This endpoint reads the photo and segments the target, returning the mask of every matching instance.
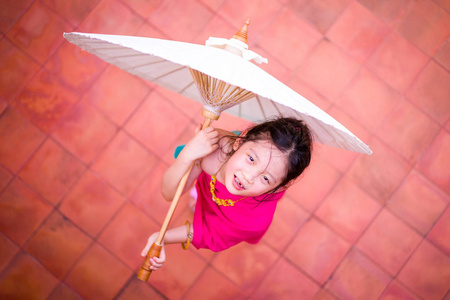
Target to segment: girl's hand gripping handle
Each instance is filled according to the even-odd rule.
[[[150,249],[146,256],[146,257],[142,265],[138,274],[138,279],[142,280],[143,281],[147,281],[152,273],[150,259],[154,257],[159,257],[159,256],[161,252],[162,246],[155,243],[154,242]]]

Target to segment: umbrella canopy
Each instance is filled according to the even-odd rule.
[[[228,113],[241,117],[253,122],[259,122],[274,116],[291,116],[304,120],[312,131],[316,141],[336,147],[367,154],[372,154],[370,148],[366,145],[341,124],[312,103],[248,60],[218,48],[182,42],[150,38],[130,36],[80,33],[64,33],[65,38],[77,46],[130,73],[153,82],[163,87],[204,104],[204,109],[219,115],[222,110],[227,109]],[[237,104],[232,101],[222,103],[218,112],[214,104],[206,103],[202,94],[217,91],[217,82],[208,82],[208,88],[200,93],[193,78],[199,72],[205,74],[212,78],[228,83],[232,87],[226,86],[226,91],[232,98],[237,95],[244,96],[246,101]]]

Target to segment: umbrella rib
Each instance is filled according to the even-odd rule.
[[[261,111],[263,115],[264,119],[267,119],[267,117],[262,106],[261,101],[259,97],[259,95],[254,94],[256,95],[256,99]]]
[[[181,94],[183,94],[185,90],[186,90],[195,83],[193,81],[191,82],[185,87],[178,92]]]
[[[281,117],[285,117],[284,116],[283,114],[274,101],[270,101],[275,108],[278,113]]]
[[[166,73],[160,75],[152,79],[157,80],[161,78],[174,73],[184,69],[185,68],[184,66],[179,68],[178,68],[170,71]]]
[[[153,65],[160,63],[163,63],[167,61],[165,60],[158,60],[160,61],[156,61],[148,63],[138,65],[134,66],[133,67],[132,69],[142,68],[143,67]],[[180,69],[185,68],[184,66]]]

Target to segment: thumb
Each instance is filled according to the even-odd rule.
[[[198,124],[195,130],[195,134],[202,130],[202,126],[203,128],[202,124]]]
[[[141,256],[145,257],[149,251],[151,246],[151,243],[149,242],[147,242],[146,246],[144,248],[141,253]]]

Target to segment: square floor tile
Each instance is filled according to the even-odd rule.
[[[65,40],[61,47],[51,56],[44,66],[46,70],[55,76],[55,80],[61,85],[70,90],[74,93],[80,96],[84,94],[96,81],[100,75],[107,67],[107,63],[106,63],[96,56]]]
[[[323,36],[309,24],[303,20],[297,15],[291,11],[287,10],[283,10],[275,19],[273,25],[266,29],[259,42],[260,46],[279,60],[285,66],[292,70],[293,70],[301,64],[307,55]],[[278,41],[285,41],[282,43]]]
[[[343,178],[334,188],[329,194],[320,207],[316,210],[315,215],[350,242],[355,242],[368,225],[370,224],[380,210],[380,205],[349,179]]]
[[[284,253],[285,257],[315,280],[321,284],[325,283],[348,251],[351,245],[316,219],[312,218],[301,228],[294,239]]]
[[[313,300],[336,300],[338,299],[325,289],[323,288],[314,296]]]
[[[20,248],[6,236],[2,233],[0,233],[0,251],[2,254],[0,257],[0,274],[7,266],[11,261],[15,255],[19,252]]]
[[[64,195],[81,176],[85,170],[85,166],[72,156],[68,152],[62,148],[51,139],[47,139],[34,155],[22,169],[19,174],[20,178],[24,180],[27,184],[54,205],[58,204]]]
[[[57,13],[62,17],[69,21],[73,26],[78,26],[87,16],[90,12],[101,0],[93,0],[71,1],[44,0],[43,2],[53,9]]]
[[[124,288],[116,299],[121,300],[138,300],[142,298],[144,294],[147,299],[162,300],[167,299],[159,293],[147,283],[140,280],[135,277],[133,277]]]
[[[450,200],[450,196],[446,195],[437,187],[420,173],[415,170],[413,170],[405,179],[399,188],[387,203],[387,207],[394,213],[414,228],[423,235],[427,233],[439,218]]]
[[[401,102],[404,99],[401,93],[400,93],[385,83],[371,72],[364,68],[358,73],[355,79],[344,91],[341,97],[337,100],[336,105],[356,120],[360,124],[372,132],[375,132],[376,130],[396,104]]]
[[[174,40],[186,42],[192,42],[193,39],[213,15],[211,11],[201,4],[196,1],[183,0],[179,1],[169,0],[171,1],[163,1],[147,18],[148,22],[156,26],[161,31]],[[195,18],[186,18],[185,15],[195,15]]]
[[[15,43],[40,63],[44,63],[52,53],[53,54],[62,43],[64,39],[62,33],[71,31],[74,27],[64,22],[62,18],[40,2],[35,1],[32,5],[8,33],[7,36]]]
[[[444,166],[450,166],[450,157],[448,154],[450,150],[450,133],[446,132],[445,130],[441,130],[439,134],[424,153],[420,159],[417,166],[419,171],[429,178],[448,194],[450,194],[450,169]]]
[[[413,292],[408,289],[397,280],[393,280],[386,289],[379,299],[382,300],[402,299],[403,300],[419,300],[420,298],[416,296]]]
[[[226,276],[230,280],[236,284],[246,295],[252,292],[260,282],[268,270],[272,268],[279,254],[264,244],[252,245],[244,243],[239,244],[219,253],[212,261],[212,266]]]
[[[434,59],[443,66],[446,70],[450,70],[450,40],[446,40],[437,51],[434,56]]]
[[[103,229],[110,219],[115,215],[118,210],[124,203],[124,198],[115,190],[97,175],[88,170],[80,179],[71,190],[61,203],[59,210],[67,217],[85,231],[92,237],[96,237],[99,232]]]
[[[58,283],[58,279],[30,256],[24,252],[21,252],[4,271],[0,276],[0,298],[5,299],[46,299],[47,297],[56,286]]]
[[[283,258],[281,258],[269,272],[253,295],[252,299],[276,299],[282,297],[286,299],[312,299],[315,294],[319,291],[320,286],[297,269],[290,263]]]
[[[88,103],[82,101],[75,105],[71,110],[61,121],[57,126],[52,134],[52,136],[73,154],[86,164],[90,164],[98,154],[114,136],[119,128],[106,118]]]
[[[160,226],[163,222],[167,212],[169,209],[171,202],[165,200],[161,193],[161,187],[163,174],[167,170],[168,166],[164,164],[159,163],[146,175],[142,182],[138,185],[129,198],[130,202],[142,211],[153,218]],[[180,202],[180,207],[184,204]]]
[[[77,32],[87,32],[107,34],[126,35],[133,35],[143,23],[143,19],[126,6],[122,1],[116,0],[110,0],[108,1],[101,1],[91,10],[89,14],[77,28]]]
[[[98,299],[112,299],[117,295],[124,285],[134,273],[109,252],[97,244],[95,244],[80,259],[68,275],[65,280],[68,285],[83,298]]]
[[[367,60],[385,37],[389,31],[389,27],[376,17],[368,10],[363,6],[357,2],[353,2],[343,12],[332,26],[327,32],[326,36],[358,61],[362,63]]]
[[[311,0],[305,7],[305,8],[300,11],[303,17],[307,19],[311,23],[315,25],[315,26],[320,32],[325,33],[341,14],[351,1],[347,0]]]
[[[86,93],[85,98],[87,100],[101,111],[110,119],[121,127],[143,101],[150,91],[149,87],[145,85],[144,81],[116,67],[111,66],[102,75],[92,88]],[[121,83],[119,89],[116,83]]]
[[[13,178],[13,174],[9,173],[11,172],[7,170],[7,169],[2,166],[0,166],[0,192],[7,186],[12,179]]]
[[[450,255],[450,239],[448,238],[450,235],[450,208],[449,205],[441,216],[427,236],[427,238],[448,255]]]
[[[310,215],[293,200],[289,197],[285,195],[282,200],[278,202],[273,221],[262,240],[266,242],[277,251],[282,252],[290,242],[297,232],[298,230],[305,222]]]
[[[128,266],[132,269],[138,269],[144,261],[140,254],[146,243],[148,238],[153,232],[157,232],[160,228],[157,224],[131,204],[126,204],[111,221],[99,237],[98,240],[104,247],[112,252]]]
[[[22,246],[25,242],[47,216],[48,216],[52,209],[50,205],[24,184],[19,179],[14,179],[0,195],[0,230],[18,245]]]
[[[215,14],[195,37],[191,42],[196,44],[205,45],[205,43],[209,37],[213,37],[229,39],[233,37],[235,33],[239,30],[240,27],[234,27],[221,16]],[[251,26],[247,28],[249,29],[248,35],[248,39],[249,49],[255,51],[255,45],[253,37],[251,34]],[[244,23],[241,24],[244,25]]]
[[[414,164],[439,131],[440,127],[437,123],[407,101],[399,102],[387,116],[383,123],[377,131],[377,136],[412,164]]]
[[[55,126],[58,122],[71,108],[79,99],[79,97],[69,89],[59,83],[55,75],[51,74],[42,68],[18,96],[12,105],[24,115],[28,119],[46,133],[49,133]]]
[[[222,5],[217,9],[217,14],[225,19],[233,27],[233,31],[229,35],[221,37],[229,39],[243,26],[247,19],[251,20],[248,29],[248,44],[252,50],[254,44],[259,41],[261,37],[268,28],[269,24],[268,20],[276,19],[282,8],[282,5],[280,5],[279,1],[261,0],[255,0],[253,1],[223,1]]]
[[[319,159],[323,160],[327,162],[338,171],[343,173],[347,171],[356,159],[360,154],[356,152],[346,150],[341,148],[333,147],[328,145],[316,143],[313,150],[313,157],[315,156]]]
[[[394,277],[422,240],[422,236],[418,234],[387,210],[383,209],[356,244],[357,247],[380,266],[389,272]]]
[[[390,149],[376,138],[372,138],[367,142],[371,147],[373,154],[369,156],[359,156],[346,175],[359,185],[359,187],[381,204],[385,203],[397,188],[406,175],[410,172],[412,166],[405,161],[401,156]]]
[[[425,299],[442,299],[446,294],[448,290],[448,284],[450,281],[450,258],[442,252],[425,240],[419,247],[403,268],[398,276],[398,279],[412,290]]]
[[[414,3],[408,14],[397,23],[395,27],[402,35],[429,55],[432,56],[446,39],[447,39],[450,33],[450,14],[433,1],[419,0]]]
[[[331,42],[322,40],[307,57],[297,73],[300,79],[311,85],[313,88],[333,101],[338,97],[355,76],[360,68],[359,63],[333,44]]]
[[[429,60],[428,56],[418,49],[408,41],[397,33],[391,32],[385,39],[369,59],[366,65],[369,69],[381,78],[388,84],[401,92],[405,92],[422,69]]]
[[[317,106],[321,109],[325,111],[330,107],[332,103],[325,97],[319,92],[295,76],[288,82],[287,83],[288,86],[294,90],[313,104]]]
[[[91,244],[92,240],[82,232],[67,219],[58,212],[54,211],[50,216],[43,224],[27,244],[25,250],[34,257],[53,274],[59,278],[63,278],[87,248]]]
[[[2,9],[0,13],[0,32],[5,33],[14,26],[14,25],[26,11],[31,5],[34,1],[32,0],[19,0],[17,1],[7,1],[2,4]]]
[[[286,195],[294,199],[298,203],[310,211],[314,211],[323,201],[330,191],[336,184],[342,175],[340,172],[339,172],[328,163],[319,157],[313,155],[313,158],[310,165],[299,178],[296,183],[287,190]]]
[[[93,163],[92,169],[97,172],[121,193],[125,195],[129,195],[144,177],[150,169],[154,167],[156,163],[156,158],[140,144],[121,130],[108,145],[106,148]]]
[[[450,11],[450,3],[445,0],[435,0],[437,1],[433,1],[435,2],[441,6],[443,8],[448,11]]]
[[[0,39],[0,53],[2,54],[0,57],[0,68],[3,72],[0,73],[0,99],[8,103],[11,103],[21,90],[25,87],[26,83],[30,80],[40,67],[40,65],[7,39]]]
[[[343,299],[378,299],[387,286],[391,279],[388,274],[383,271],[375,264],[368,259],[363,254],[353,249],[342,262],[326,286],[334,294]]]
[[[38,129],[14,109],[10,107],[0,116],[0,140],[9,142],[4,142],[0,143],[0,162],[7,168],[14,173],[17,173],[30,157],[36,149],[45,139],[45,135]]]
[[[387,1],[365,0],[357,0],[362,4],[375,15],[383,21],[389,25],[396,23],[399,18],[404,16],[410,9],[411,0],[393,0]]]
[[[48,300],[58,300],[62,299],[67,300],[82,300],[82,298],[70,288],[68,286],[61,282],[52,292],[50,295],[47,299]]]
[[[155,0],[151,1],[143,0],[130,0],[126,2],[126,5],[130,7],[133,11],[141,16],[141,17],[146,18],[155,10],[156,10],[159,5],[164,1],[162,0]]]
[[[155,153],[163,153],[168,150],[174,139],[182,133],[188,120],[188,119],[163,98],[157,94],[153,94],[144,101],[144,102],[134,114],[125,126],[125,130],[129,132],[133,136],[140,142]]]
[[[208,267],[201,275],[196,282],[186,294],[187,295],[183,298],[187,300],[208,299],[235,299],[237,300],[242,299],[247,299],[243,292],[230,280],[227,277],[211,267]]]
[[[438,64],[433,61],[431,61],[420,74],[418,78],[411,87],[406,96],[414,103],[427,113],[434,119],[442,125],[448,120],[450,119],[450,104],[448,100],[450,97],[450,89],[448,88],[450,84],[450,76],[447,69],[446,70]]]

